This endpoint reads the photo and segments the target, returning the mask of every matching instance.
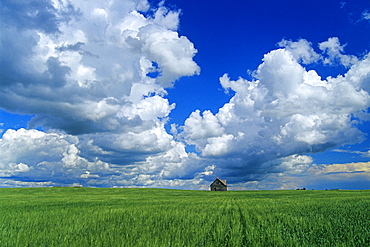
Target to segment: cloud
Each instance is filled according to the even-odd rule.
[[[329,148],[345,143],[350,143],[360,141],[363,134],[357,128],[353,116],[360,112],[364,112],[369,106],[368,82],[370,73],[369,56],[360,61],[356,58],[343,54],[343,47],[336,38],[331,38],[319,46],[325,53],[319,56],[312,48],[310,43],[302,39],[297,42],[283,41],[278,43],[285,48],[271,51],[263,57],[263,62],[254,73],[255,79],[250,81],[242,78],[234,81],[226,74],[220,78],[220,82],[225,91],[232,90],[236,94],[216,114],[206,111],[202,113],[198,111],[193,112],[185,122],[181,135],[187,143],[194,145],[201,155],[215,162],[215,172],[220,176],[229,177],[235,181],[258,181],[265,178],[270,173],[279,173],[293,169],[299,169],[293,165],[289,165],[285,159],[293,157],[307,157],[302,155],[324,151]],[[325,64],[337,57],[341,64],[351,66],[346,75],[322,79],[315,70],[307,70],[302,64],[321,61]]]
[[[321,174],[342,173],[353,173],[362,172],[367,173],[368,177],[370,174],[370,162],[361,162],[357,163],[338,164],[330,165],[323,165],[316,167],[310,169],[315,172],[317,175]]]
[[[30,130],[6,130],[1,141],[4,150],[1,162],[3,177],[13,177],[18,183],[39,180],[53,184],[65,183],[70,184],[111,186],[125,180],[127,185],[138,183],[144,178],[159,179],[162,175],[176,170],[167,166],[162,160],[170,159],[179,169],[187,155],[184,145],[174,141],[173,136],[167,133],[164,127],[175,105],[166,99],[167,90],[180,77],[198,74],[201,68],[192,60],[197,51],[189,40],[177,33],[180,11],[167,9],[162,2],[157,6],[152,6],[145,0],[110,1],[106,3],[99,1],[52,1],[41,2],[37,1],[17,1],[1,3],[0,66],[0,107],[8,112],[34,115],[29,124]],[[149,177],[140,177],[141,173],[147,173]],[[46,132],[36,131],[37,126]],[[182,167],[182,176],[187,172]]]
[[[81,186],[109,186],[152,187],[169,186],[173,183],[186,188],[196,188],[204,176],[211,175],[212,167],[199,166],[200,160],[195,154],[187,153],[184,144],[171,140],[168,134],[169,143],[161,143],[165,138],[152,140],[158,136],[142,133],[138,136],[128,136],[120,135],[112,140],[116,143],[110,143],[112,139],[101,137],[83,139],[88,137],[56,133],[47,133],[36,130],[18,129],[20,130],[7,130],[0,141],[0,147],[3,151],[0,160],[0,176],[4,186],[49,186],[54,185],[73,186],[77,184]],[[156,146],[154,142],[159,142]],[[139,140],[132,139],[137,137]]]
[[[365,152],[361,151],[353,151],[349,150],[337,149],[332,150],[335,152],[346,153],[351,153],[361,155],[363,157],[370,157],[370,150]]]
[[[44,2],[36,1],[28,1],[16,0],[18,1],[5,2],[1,3],[1,9],[3,20],[6,20],[6,23],[16,27],[20,29],[38,29],[44,31],[42,32],[50,33],[59,32],[59,22],[64,21],[68,22],[72,17],[72,16],[79,15],[79,11],[68,1],[48,1]]]
[[[328,41],[323,42],[319,44],[319,48],[329,56],[324,59],[324,64],[328,64],[331,65],[337,63],[344,65],[346,67],[348,67],[358,62],[358,58],[352,55],[345,55],[343,54],[345,45],[340,45],[339,39],[337,37],[333,37],[328,39]]]
[[[319,48],[323,53],[322,55],[318,54],[312,47],[311,43],[304,39],[300,39],[296,42],[285,40],[279,41],[278,46],[282,47],[286,50],[288,50],[299,63],[305,64],[309,64],[321,61],[322,62],[327,65],[342,65],[348,68],[352,65],[358,63],[358,57],[351,55],[344,55],[344,49],[345,45],[341,45],[339,39],[336,37],[331,37],[326,41],[319,43]]]
[[[368,20],[370,20],[370,14],[369,10],[366,10],[362,13],[363,19]]]
[[[79,151],[77,147],[78,143],[78,138],[70,135],[62,135],[54,133],[47,133],[36,130],[30,130],[20,129],[18,130],[7,130],[0,141],[0,146],[3,151],[0,159],[1,173],[1,177],[10,177],[15,176],[24,181],[30,180],[30,182],[35,180],[37,181],[48,182],[54,180],[54,182],[60,182],[65,179],[67,180],[80,173],[83,168],[95,171],[109,171],[109,165],[100,161],[90,162],[79,155]]]
[[[149,10],[149,4],[145,1],[113,1],[103,6],[100,1],[92,1],[88,5],[80,1],[73,3],[66,1],[50,1],[41,6],[38,2],[32,1],[28,4],[5,4],[3,12],[15,12],[19,18],[6,18],[6,14],[2,16],[1,53],[1,95],[0,106],[8,111],[36,115],[31,122],[31,127],[42,126],[46,128],[61,129],[69,133],[76,134],[104,131],[122,131],[119,126],[136,125],[145,125],[147,121],[155,122],[167,116],[174,106],[163,98],[166,94],[165,87],[171,87],[173,82],[182,76],[190,76],[199,72],[199,68],[192,59],[197,51],[189,40],[176,32],[179,12],[169,10],[162,6],[155,10],[153,15],[140,12]],[[159,75],[153,78],[147,75],[153,71],[158,71]],[[146,106],[154,104],[157,109],[147,109]],[[40,18],[45,15],[51,18]]]
[[[357,163],[353,163],[322,165],[313,166],[308,169],[306,173],[303,177],[299,178],[301,185],[311,188],[321,188],[334,189],[338,188],[345,189],[365,189],[369,187],[370,169],[370,162],[359,162]]]
[[[293,156],[285,159],[282,165],[293,164],[298,165],[299,169],[295,169],[281,173],[270,173],[261,181],[252,181],[235,183],[229,188],[234,189],[250,189],[254,190],[261,189],[293,189],[302,188],[323,190],[324,189],[367,189],[370,185],[369,181],[370,171],[369,172],[370,163],[368,162],[337,164],[311,164],[312,158],[307,156]]]
[[[311,45],[311,43],[306,40],[302,39],[300,39],[296,42],[285,40],[283,40],[277,44],[281,47],[283,47],[287,50],[294,56],[295,60],[304,64],[309,64],[315,62],[316,62],[322,57],[317,53],[315,52]]]

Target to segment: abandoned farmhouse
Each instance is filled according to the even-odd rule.
[[[222,180],[217,177],[215,181],[210,185],[211,191],[227,191],[227,187],[226,180]]]

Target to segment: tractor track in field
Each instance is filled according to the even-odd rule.
[[[242,246],[250,246],[252,244],[248,239],[246,235],[247,227],[245,215],[243,213],[240,204],[237,202],[236,204],[238,209],[240,220],[242,228]]]

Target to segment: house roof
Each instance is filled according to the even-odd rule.
[[[226,181],[227,180],[222,180],[217,177],[216,178],[216,179],[212,184],[217,181],[221,182],[221,184],[224,184],[222,185],[227,186]]]

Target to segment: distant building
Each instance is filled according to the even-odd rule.
[[[227,191],[227,187],[226,180],[222,180],[217,177],[215,181],[210,185],[211,191]]]

